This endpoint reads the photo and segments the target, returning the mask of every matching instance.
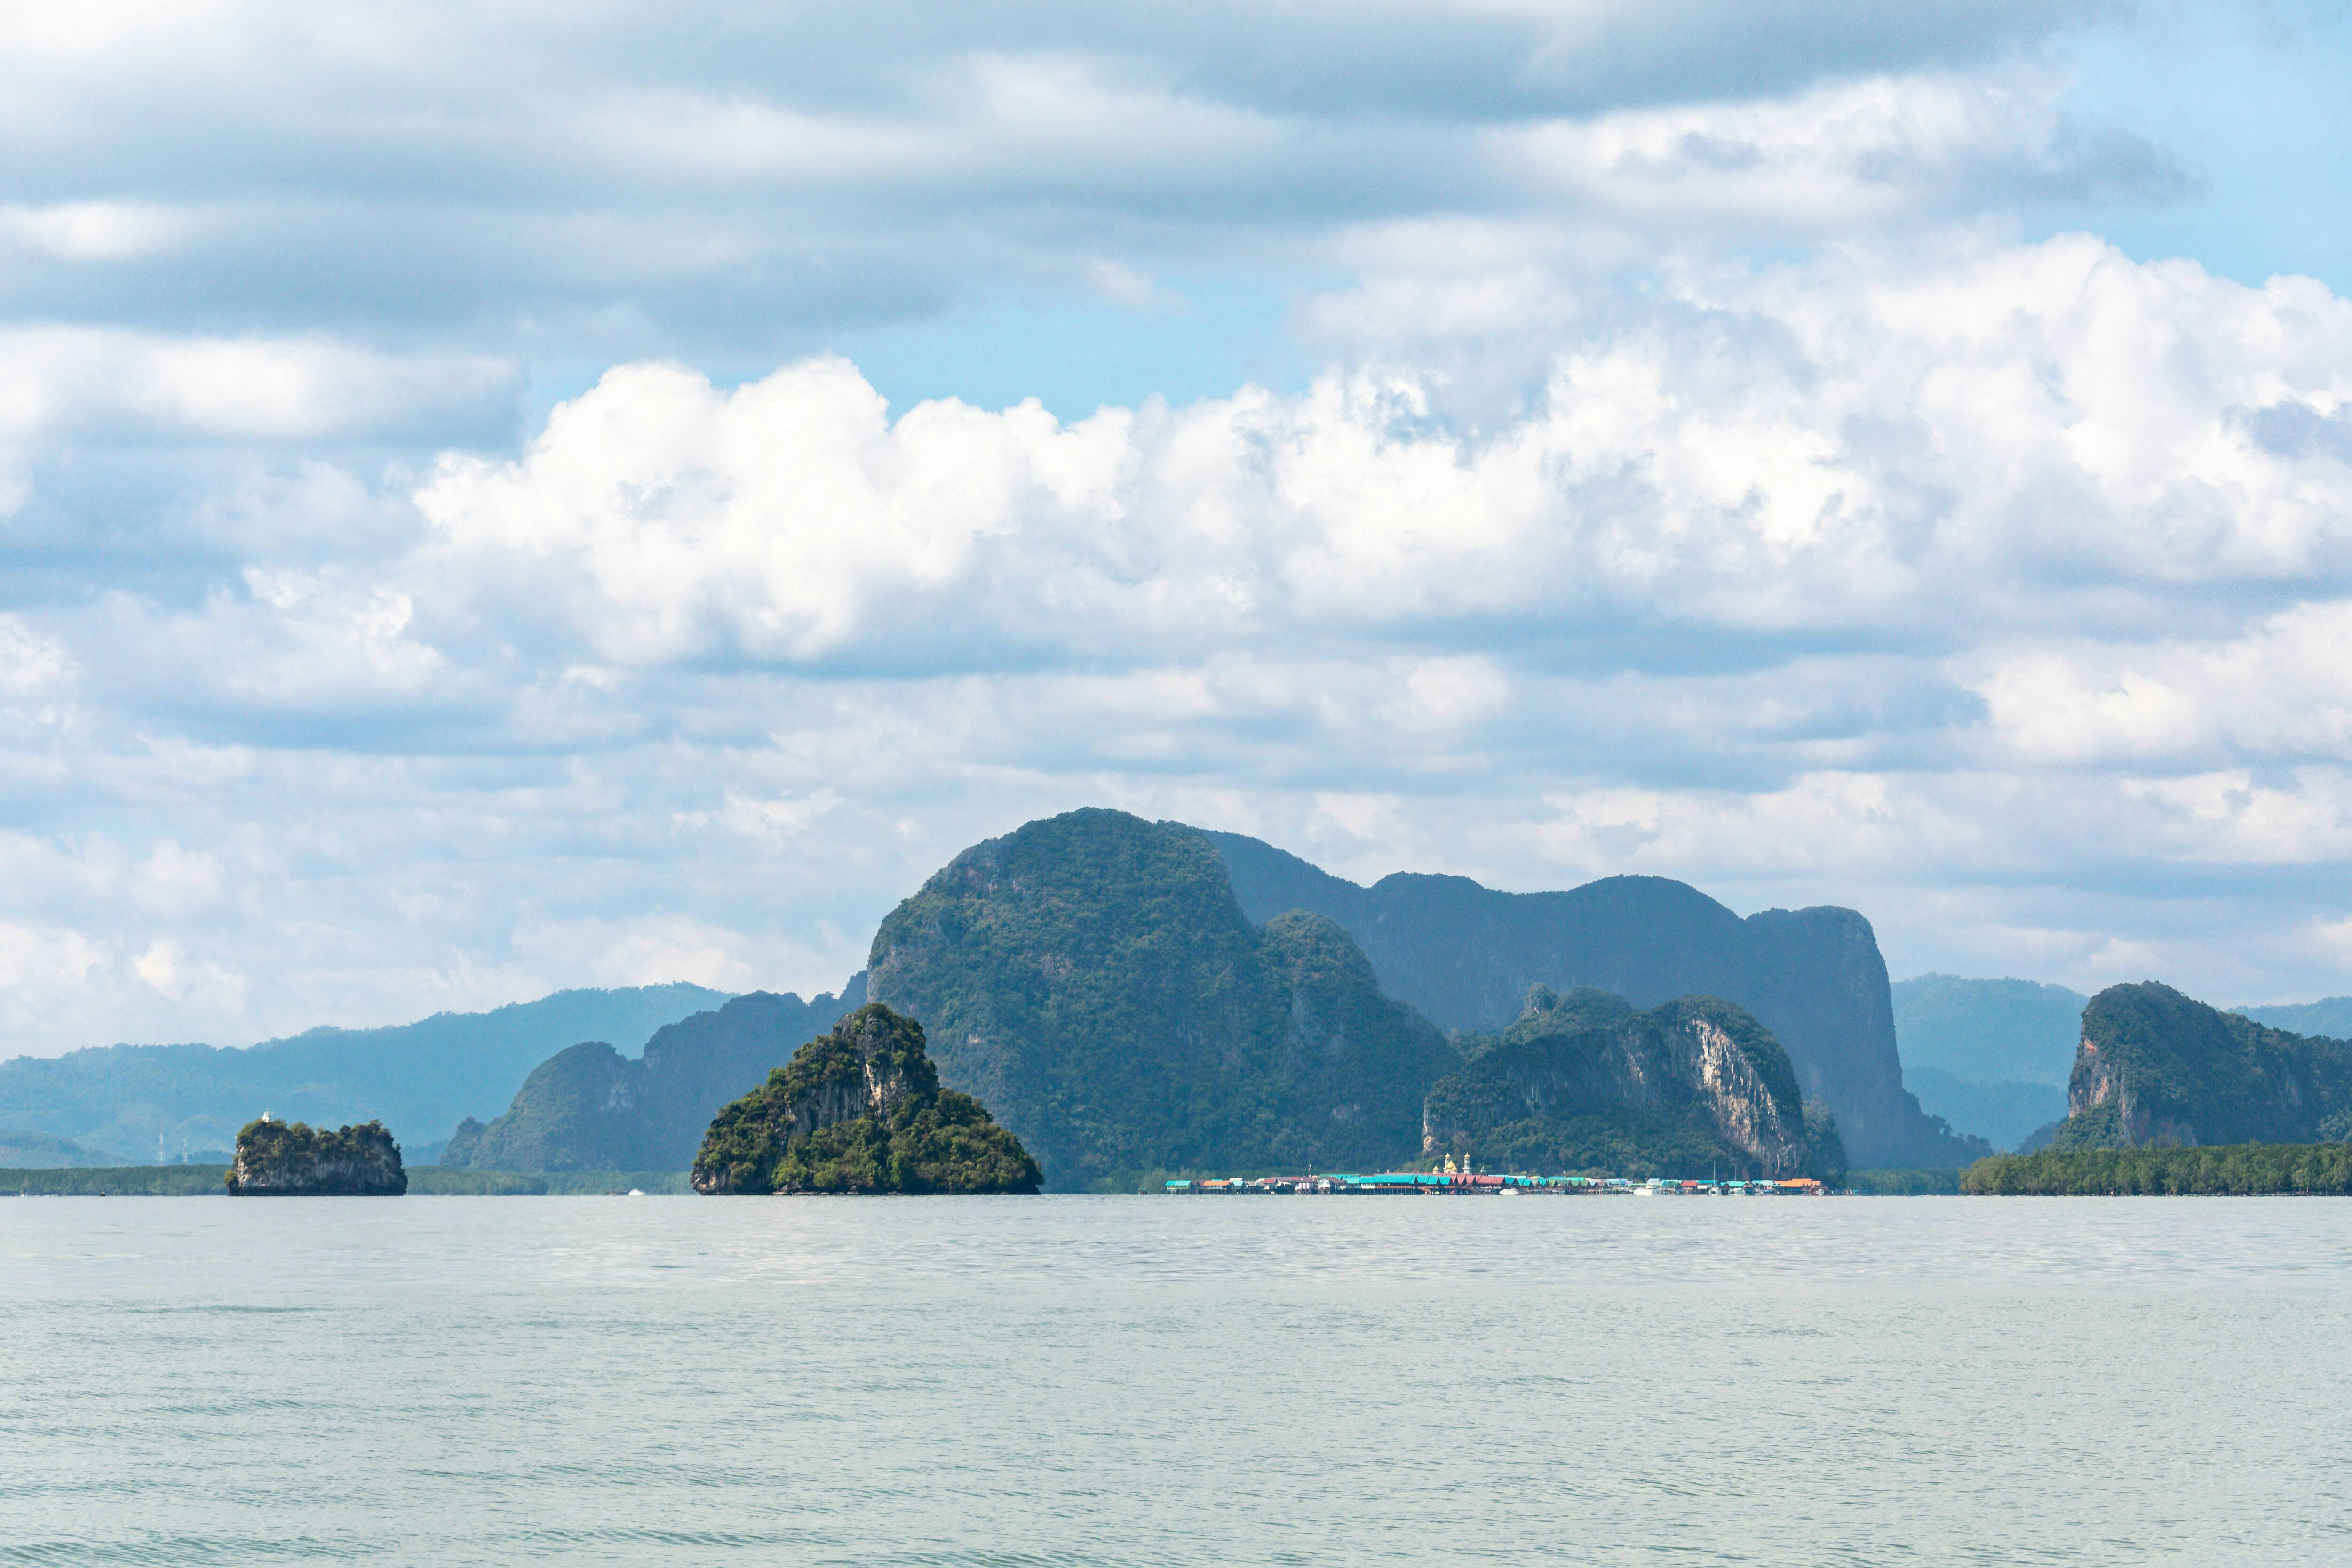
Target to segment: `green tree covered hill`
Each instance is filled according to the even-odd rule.
[[[920,1026],[876,1003],[841,1018],[829,1033],[805,1044],[752,1091],[723,1108],[710,1124],[692,1167],[693,1186],[705,1194],[1035,1194],[1042,1179],[1036,1163],[1011,1132],[996,1125],[978,1100],[940,1087]]]
[[[1832,1116],[1818,1110],[1810,1122],[1789,1058],[1769,1031],[1741,1007],[1715,998],[1683,998],[1639,1014],[1621,997],[1587,987],[1563,996],[1538,984],[1519,1018],[1495,1039],[1462,1039],[1469,1060],[1432,1088],[1425,1105],[1424,1153],[1466,1159],[1478,1168],[1548,1173],[1748,1177],[1817,1176],[1834,1184],[1846,1164]]]
[[[2352,1132],[2352,1042],[2290,1034],[2205,1005],[2158,983],[2112,986],[2092,998],[2084,1010],[2081,1045],[2069,1085],[2069,1116],[2052,1143],[2053,1151],[2340,1141]]]
[[[1050,1186],[1076,1189],[1156,1170],[1373,1167],[1411,1159],[1418,1149],[1423,1094],[1460,1059],[1437,1029],[1409,1006],[1384,997],[1361,950],[1334,921],[1292,912],[1255,927],[1236,900],[1217,848],[1197,829],[1094,809],[1039,822],[964,851],[882,922],[869,961],[871,994],[924,1023],[942,1080],[983,1100],[1038,1158]]]

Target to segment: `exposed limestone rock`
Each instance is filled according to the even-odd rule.
[[[1486,1168],[1563,1172],[1592,1169],[1622,1174],[1843,1175],[1843,1158],[1832,1123],[1818,1114],[1811,1124],[1786,1054],[1764,1027],[1739,1007],[1715,998],[1685,998],[1638,1014],[1620,998],[1585,987],[1565,998],[1538,984],[1520,1019],[1497,1040],[1475,1050],[1470,1063],[1433,1087],[1424,1108],[1423,1152],[1432,1157],[1452,1153]]]

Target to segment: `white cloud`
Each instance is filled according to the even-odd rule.
[[[512,363],[478,354],[381,354],[331,341],[303,337],[215,338],[79,327],[0,328],[0,439],[60,436],[138,440],[194,438],[280,443],[395,437],[446,433],[454,424],[496,424],[513,405],[521,381]]]
[[[79,986],[85,983],[92,970],[107,961],[104,950],[88,936],[72,930],[44,929],[14,922],[0,922],[0,991],[34,991],[51,986]]]
[[[185,216],[155,206],[111,202],[81,202],[38,206],[0,206],[0,234],[25,247],[68,261],[110,261],[148,255],[169,248],[187,227]]]
[[[1630,869],[1686,878],[1738,904],[1850,902],[1874,916],[1896,965],[2021,969],[2082,984],[2142,963],[2236,1000],[2337,982],[2352,814],[2352,305],[2308,279],[2245,287],[2078,236],[2012,244],[2039,204],[2134,199],[2168,188],[2167,154],[2087,120],[2048,46],[2098,8],[2013,4],[1204,5],[898,7],[858,13],[423,7],[253,4],[25,9],[0,71],[15,184],[0,222],[0,527],[9,543],[0,627],[0,1021],[13,1047],[252,1035],[489,1005],[572,983],[838,985],[887,907],[967,842],[1087,803],[1255,831],[1352,875],[1443,868],[1525,889]],[[1067,304],[1197,345],[1235,331],[1236,278],[1297,328],[1247,327],[1267,380],[1061,421],[1035,403],[888,405],[836,345],[884,326],[1035,300],[1023,341],[941,340],[1029,368],[1088,353],[1147,363],[1151,340],[1071,342]]]
[[[199,1016],[235,1016],[245,1010],[245,977],[217,963],[191,957],[177,939],[159,936],[131,962],[131,969],[140,982],[168,1002],[184,1005]]]
[[[1845,260],[1716,281],[1648,321],[1562,344],[1539,406],[1500,428],[1465,434],[1433,410],[1428,384],[1405,374],[1328,376],[1297,399],[1252,392],[1178,410],[1109,411],[1066,426],[1032,405],[992,414],[952,403],[921,405],[895,420],[847,363],[821,358],[726,393],[675,366],[625,367],[561,409],[519,462],[449,458],[417,500],[466,573],[518,585],[605,659],[642,663],[722,656],[957,667],[1118,648],[1138,662],[1282,627],[1360,633],[1468,616],[1623,626],[1633,618],[1712,636],[1765,637],[1833,627],[1914,643],[1955,637],[1953,609],[2011,630],[2068,614],[2166,623],[2178,588],[2237,579],[2270,593],[2313,573],[2352,574],[2352,470],[2338,457],[2272,451],[2247,426],[2247,411],[2293,405],[2331,413],[2352,391],[2352,305],[2294,279],[2248,289],[2179,263],[2137,266],[2094,241],[2069,237],[1893,277]]]
[[[1345,232],[1429,213],[1535,220],[1556,238],[1604,226],[1623,241],[1828,232],[1976,216],[2051,191],[2137,191],[2167,177],[2161,156],[2127,140],[2068,134],[2062,79],[2038,63],[2043,43],[2107,14],[2103,5],[1588,5],[1521,8],[1487,5],[868,7],[856,26],[799,11],[707,16],[664,5],[564,11],[423,5],[401,12],[258,0],[255,4],[23,14],[0,71],[0,116],[23,186],[49,195],[0,215],[26,263],[14,287],[32,300],[100,288],[121,320],[183,335],[230,320],[269,337],[419,322],[512,351],[587,338],[605,354],[692,351],[725,360],[808,346],[841,321],[918,321],[973,289],[1084,288],[1148,310],[1171,302],[1149,279],[1176,268],[1330,265]],[[301,418],[299,368],[214,363],[167,377],[166,401],[277,430]],[[512,60],[532,61],[529,90],[517,89]]]
[[[2142,764],[2152,762],[2200,765],[2228,758],[2352,760],[2352,600],[2305,604],[2264,619],[2233,638],[2130,645],[2077,644],[2045,649],[2022,649],[2004,658],[1979,685],[2002,740],[2027,759],[2074,763]]]
[[[187,851],[169,838],[160,840],[131,877],[131,889],[134,900],[149,913],[182,916],[204,908],[219,895],[222,869],[211,853]]]
[[[0,614],[0,692],[18,699],[47,692],[69,673],[72,664],[62,647],[29,628],[18,616]]]

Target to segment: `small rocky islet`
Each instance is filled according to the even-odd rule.
[[[396,1141],[379,1120],[333,1130],[273,1121],[266,1114],[239,1130],[233,1163],[225,1176],[228,1193],[241,1196],[334,1195],[339,1196],[404,1195],[410,1185]]]

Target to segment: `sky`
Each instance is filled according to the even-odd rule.
[[[1562,0],[812,5],[89,3],[5,5],[0,65],[0,1055],[380,1024],[595,984],[836,989],[889,909],[968,844],[1082,805],[1254,834],[1358,880],[1421,869],[1531,891],[1628,872],[1684,879],[1739,910],[1834,903],[1868,915],[1891,967],[2098,985],[2155,977],[2223,1005],[2352,993],[2352,98],[2347,4]]]

